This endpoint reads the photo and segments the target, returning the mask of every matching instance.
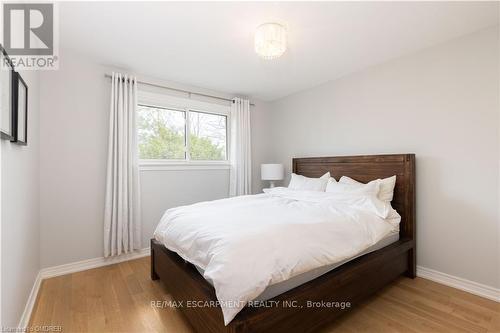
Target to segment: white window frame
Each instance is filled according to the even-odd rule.
[[[226,160],[222,161],[213,161],[191,160],[189,154],[189,140],[186,140],[186,159],[182,160],[154,159],[139,159],[139,170],[144,171],[171,170],[184,170],[188,169],[201,170],[226,170],[230,168],[230,106],[189,99],[190,98],[177,97],[169,95],[142,91],[138,91],[138,104],[181,111],[185,112],[186,118],[186,138],[189,134],[190,127],[189,120],[189,111],[205,113],[226,116]]]

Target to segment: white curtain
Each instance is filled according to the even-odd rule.
[[[135,127],[136,119],[137,91],[137,82],[135,77],[113,73],[111,87],[111,96],[109,126],[108,156],[106,190],[104,226],[104,253],[105,257],[126,253],[140,248],[141,234],[138,161],[137,138]]]
[[[237,98],[234,98],[231,109],[231,136],[230,145],[231,149],[230,158],[231,162],[230,177],[230,196],[234,196],[251,194],[251,170],[252,166],[251,159],[251,138],[250,115],[250,105],[249,100]]]

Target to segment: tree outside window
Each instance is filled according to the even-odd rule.
[[[227,161],[227,116],[195,111],[184,111],[144,105],[138,105],[138,128],[139,152],[140,159],[159,160],[185,160],[208,161]]]

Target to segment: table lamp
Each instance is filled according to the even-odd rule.
[[[274,181],[278,180],[282,180],[284,177],[284,168],[283,164],[261,164],[261,179],[264,180],[269,180],[270,182],[270,186],[272,189],[275,185]]]

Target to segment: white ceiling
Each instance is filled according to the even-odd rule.
[[[293,2],[220,2],[216,3],[172,2],[102,2],[70,3],[60,3],[60,45],[81,52],[98,60],[102,64],[125,68],[145,75],[234,94],[240,94],[265,100],[273,100],[381,62],[490,26],[497,25],[499,21],[499,4],[495,2]],[[289,34],[289,49],[281,58],[270,61],[260,59],[253,50],[253,34],[258,25],[268,21],[277,21],[287,25]]]

